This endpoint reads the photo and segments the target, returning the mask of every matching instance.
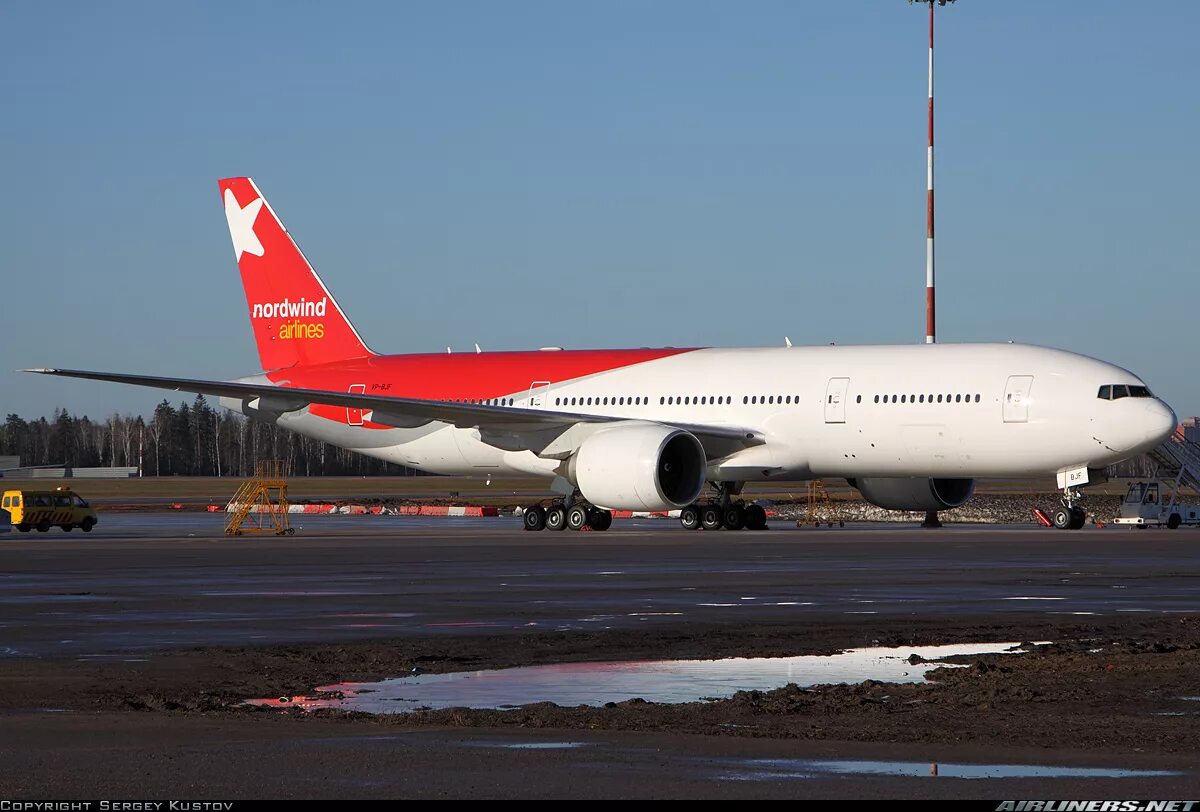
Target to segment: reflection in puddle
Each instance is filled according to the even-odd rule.
[[[868,679],[894,683],[922,683],[927,671],[947,665],[937,660],[957,655],[1004,653],[1017,649],[1018,643],[998,643],[849,650],[835,655],[814,655],[780,658],[736,658],[717,660],[681,660],[566,664],[442,674],[424,674],[369,683],[343,683],[319,688],[323,696],[250,700],[255,705],[310,709],[329,708],[372,713],[399,713],[416,709],[462,707],[504,709],[539,702],[550,702],[562,706],[596,706],[638,698],[657,703],[677,703],[728,697],[742,690],[770,690],[794,683],[802,687],[820,684],[855,683]]]
[[[577,741],[561,741],[557,742],[479,742],[474,746],[491,747],[519,750],[551,750],[574,749],[587,747],[589,743]]]
[[[785,759],[757,759],[735,762],[731,770],[718,776],[723,780],[736,781],[764,781],[790,778],[803,779],[827,776],[833,774],[930,777],[931,765],[925,762],[875,761],[836,761]],[[937,763],[938,777],[975,779],[994,778],[1104,778],[1159,777],[1181,775],[1176,771],[1057,766],[1051,765],[970,764]]]

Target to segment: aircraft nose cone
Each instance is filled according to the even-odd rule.
[[[1152,446],[1160,445],[1176,431],[1178,420],[1172,409],[1161,401],[1155,400],[1146,404],[1146,442]]]

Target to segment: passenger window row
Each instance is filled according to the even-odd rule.
[[[980,394],[963,394],[959,394],[915,395],[911,394],[905,395],[874,395],[874,403],[880,403],[955,403],[978,403],[982,400]],[[859,403],[862,397],[859,396]]]
[[[614,405],[624,406],[629,405],[648,405],[649,399],[641,396],[633,397],[601,397],[597,396],[591,397],[555,397],[555,406]]]
[[[555,406],[604,406],[649,405],[649,397],[556,397]],[[658,405],[730,405],[733,401],[732,396],[660,396]],[[743,397],[743,404],[752,405],[800,404],[800,395],[755,395]]]
[[[660,397],[660,405],[726,405],[731,403],[731,396],[667,396],[665,397]]]
[[[874,403],[978,403],[982,400],[980,394],[902,394],[874,395]],[[554,406],[638,406],[649,405],[649,397],[640,396],[628,397],[577,396],[573,397],[555,397]],[[660,396],[659,405],[728,405],[732,403],[732,396]],[[1125,397],[1153,397],[1145,386],[1112,385],[1101,387],[1098,397],[1102,399],[1117,399]],[[800,403],[800,395],[749,395],[742,398],[743,405],[791,405]],[[493,398],[489,399],[451,398],[446,402],[473,405],[500,406],[514,406],[515,398]],[[863,395],[856,395],[855,402],[861,404]]]
[[[755,396],[743,397],[743,404],[755,405],[774,404],[800,404],[800,395],[789,395],[785,396],[779,395],[777,396]]]

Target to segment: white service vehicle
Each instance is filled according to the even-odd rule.
[[[1135,526],[1141,528],[1152,526],[1165,526],[1170,529],[1175,529],[1182,525],[1200,525],[1200,504],[1177,502],[1178,488],[1171,488],[1168,496],[1158,482],[1135,482],[1130,484],[1118,515],[1114,520],[1114,524]]]

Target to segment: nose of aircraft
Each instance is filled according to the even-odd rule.
[[[1154,399],[1145,404],[1146,416],[1144,420],[1146,430],[1145,441],[1151,446],[1160,444],[1173,434],[1177,427],[1177,417],[1171,408],[1161,401]]]

